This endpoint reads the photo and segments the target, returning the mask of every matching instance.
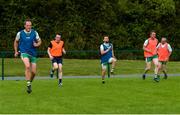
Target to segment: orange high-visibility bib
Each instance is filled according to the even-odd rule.
[[[52,48],[50,50],[51,55],[57,57],[62,56],[63,51],[64,43],[65,42],[61,41],[58,43],[53,40],[52,42],[51,40]]]
[[[150,37],[148,40],[148,45],[145,47],[152,52],[151,53],[149,52],[144,51],[144,57],[147,57],[145,58],[150,57],[151,57],[157,54],[156,49],[158,42],[159,41],[155,38],[153,41]]]
[[[159,61],[167,61],[168,57],[169,57],[169,53],[170,53],[168,49],[168,44],[167,43],[163,44],[165,45],[164,48],[160,42],[160,44],[158,48],[158,57]]]

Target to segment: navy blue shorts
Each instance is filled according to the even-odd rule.
[[[63,64],[63,62],[62,57],[54,57],[52,61],[52,63]]]

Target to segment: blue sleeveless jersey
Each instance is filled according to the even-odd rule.
[[[112,56],[112,49],[110,50],[106,53],[107,54],[101,55],[101,64],[106,63],[108,63],[109,60]],[[108,49],[108,47],[103,44],[102,44],[104,48],[104,51]],[[112,47],[112,44],[110,44],[110,47]]]
[[[34,42],[38,41],[36,39],[36,32],[32,29],[30,33],[28,33],[28,34],[23,31],[25,30],[20,31],[19,47],[20,53],[26,53],[32,56],[36,57],[37,56],[37,52],[35,47],[33,46],[33,42]]]

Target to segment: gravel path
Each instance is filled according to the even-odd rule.
[[[124,75],[111,75],[112,78],[139,78],[137,77],[141,78],[142,75],[140,74],[128,74]],[[101,76],[63,76],[64,79],[75,78],[101,78]],[[21,76],[16,76],[12,77],[5,77],[4,80],[25,80],[25,77]],[[40,77],[38,76],[34,79],[41,79],[39,80],[48,79],[56,79],[56,77],[52,78],[51,78],[47,76],[42,76]],[[180,76],[180,74],[168,74],[169,77],[175,77]],[[149,74],[146,76],[153,77],[153,74]]]

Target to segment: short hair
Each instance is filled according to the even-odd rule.
[[[56,35],[61,35],[61,33],[56,33]]]
[[[58,36],[62,37],[62,34],[60,33],[56,33],[55,36],[56,38],[56,35],[60,35]]]
[[[31,22],[32,23],[31,19],[27,19],[24,21],[24,25],[26,25],[26,22]]]
[[[156,33],[155,29],[154,31],[153,29],[150,33],[151,36],[152,33]]]
[[[162,35],[161,39],[165,38],[163,39],[167,40],[167,38],[163,36]]]
[[[104,35],[104,37],[102,38],[108,37],[109,39],[109,36],[108,35]]]

